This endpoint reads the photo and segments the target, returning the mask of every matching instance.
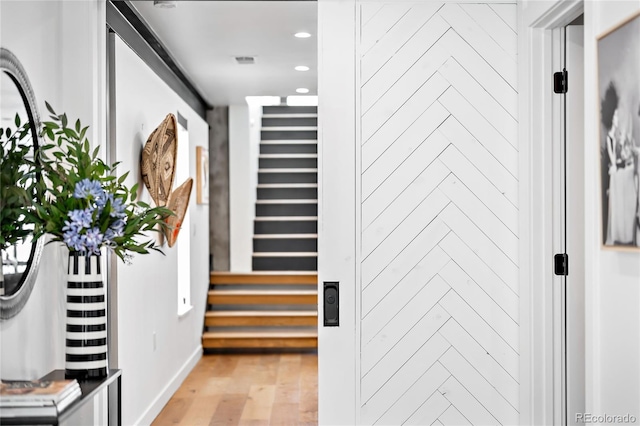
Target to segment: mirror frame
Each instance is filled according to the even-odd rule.
[[[25,105],[30,123],[35,124],[32,130],[32,136],[37,145],[41,147],[41,140],[37,130],[40,126],[40,119],[33,90],[26,73],[22,65],[14,54],[7,49],[0,47],[0,72],[7,73],[16,85],[19,92]],[[14,294],[6,296],[0,296],[0,320],[5,320],[13,317],[19,313],[26,303],[32,291],[37,275],[45,241],[44,236],[34,242],[32,247],[30,259],[23,277],[21,286]]]

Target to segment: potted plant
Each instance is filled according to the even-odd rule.
[[[66,372],[69,377],[99,377],[107,374],[106,353],[106,312],[104,288],[100,271],[100,257],[102,249],[110,250],[125,262],[130,262],[134,253],[145,254],[153,250],[160,251],[155,240],[148,236],[148,231],[161,231],[166,225],[164,219],[172,213],[164,207],[152,207],[137,199],[138,183],[129,188],[123,184],[129,172],[117,177],[115,173],[118,162],[110,165],[98,158],[99,146],[91,151],[86,135],[88,129],[78,120],[71,126],[66,114],[57,114],[47,102],[51,120],[42,124],[42,137],[51,141],[40,149],[40,160],[45,178],[42,191],[44,195],[42,202],[34,209],[38,218],[35,233],[37,237],[47,233],[52,236],[51,240],[63,243],[69,250],[67,297],[67,339]]]

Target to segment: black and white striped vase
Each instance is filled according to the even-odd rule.
[[[107,376],[108,372],[107,357],[107,319],[106,294],[101,274],[101,257],[97,255],[83,256],[70,251],[67,278],[66,318],[65,373],[67,378],[99,378]]]

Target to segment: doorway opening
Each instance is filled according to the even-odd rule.
[[[585,246],[584,235],[585,186],[584,173],[585,150],[584,143],[584,37],[583,14],[564,27],[553,29],[554,69],[562,75],[564,87],[554,87],[554,91],[559,92],[554,100],[554,119],[558,124],[553,143],[553,185],[554,201],[553,242],[556,258],[561,255],[564,260],[563,270],[554,270],[556,275],[553,281],[554,331],[555,354],[554,359],[554,424],[577,425],[577,414],[585,412],[585,327],[584,250]]]

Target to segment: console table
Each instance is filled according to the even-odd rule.
[[[122,371],[118,369],[110,369],[107,377],[95,380],[78,380],[81,389],[82,395],[54,418],[48,424],[56,425],[64,422],[69,419],[82,407],[94,399],[97,394],[104,389],[108,389],[108,424],[121,426],[121,379]],[[42,424],[42,419],[37,419],[26,417],[14,417],[12,418],[0,418],[0,424],[5,425],[23,425],[34,424],[34,420],[38,420],[38,424]],[[65,379],[65,370],[54,370],[39,380],[61,380]]]

